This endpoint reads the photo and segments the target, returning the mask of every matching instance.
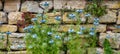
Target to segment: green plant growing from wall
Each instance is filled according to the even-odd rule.
[[[104,49],[104,53],[107,54],[113,54],[113,51],[108,40],[106,39],[105,38],[103,45]]]
[[[106,6],[102,6],[101,2],[102,4],[102,0],[93,0],[91,1],[87,4],[87,5],[85,9],[85,11],[89,13],[95,17],[99,17],[102,16],[107,13],[106,10]]]

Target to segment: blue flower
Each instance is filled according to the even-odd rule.
[[[32,18],[31,21],[34,22],[38,20],[37,18]]]
[[[20,49],[24,47],[22,45],[18,45],[19,50]]]
[[[80,29],[81,31],[85,30],[85,27],[81,26]]]
[[[52,35],[52,32],[49,32],[46,34],[51,35]]]
[[[85,14],[86,17],[90,17],[92,15],[88,13],[89,14]]]
[[[70,33],[74,32],[74,29],[69,29],[68,32]]]
[[[47,21],[43,19],[42,21],[41,19],[41,23],[45,23]]]
[[[60,16],[56,16],[55,19],[59,21],[61,20],[61,17]]]
[[[55,41],[51,39],[49,42],[51,44],[55,43],[53,42]]]
[[[8,32],[5,33],[8,35],[10,35],[12,33],[8,31]]]
[[[99,18],[94,18],[95,23],[96,22],[99,22]]]
[[[94,25],[97,26],[99,25],[99,22],[93,22]]]
[[[33,28],[35,27],[33,25],[29,25],[29,26],[26,27],[30,29]]]
[[[61,38],[59,35],[55,35],[56,40],[57,39],[61,39]]]
[[[33,38],[37,38],[37,34],[33,34],[32,37]]]
[[[76,9],[76,12],[81,13],[84,11],[82,9],[78,9],[77,11]]]
[[[42,5],[46,7],[50,6],[49,5],[49,2],[44,2]]]
[[[88,33],[92,36],[96,34],[93,32]]]
[[[69,14],[69,18],[72,19],[74,19],[76,15],[74,14]]]
[[[82,35],[83,33],[84,32],[81,31],[77,32],[77,34]]]
[[[90,27],[90,32],[94,32],[95,30],[96,29],[92,27],[91,29]]]
[[[43,15],[40,13],[35,16],[37,17],[41,17]]]
[[[28,46],[29,50],[30,49],[34,47],[31,45]]]

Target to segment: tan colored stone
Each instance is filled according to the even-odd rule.
[[[61,22],[61,20],[59,21],[56,20],[55,17],[49,17],[45,20],[48,22],[45,23],[50,24],[60,24]]]
[[[119,48],[120,42],[120,33],[116,33],[108,32],[106,33],[100,33],[99,42],[102,47],[103,45],[103,43],[105,39],[108,39],[112,48]]]
[[[43,9],[39,7],[39,4],[35,1],[24,1],[26,2],[22,3],[21,10],[23,12],[34,12],[39,13],[43,13]]]
[[[120,32],[120,25],[108,25],[107,28],[108,26],[107,30],[110,29],[112,30],[110,31],[117,33],[115,32]]]
[[[4,9],[4,11],[8,12],[12,12],[19,11],[20,5],[20,0],[5,0]]]
[[[52,17],[61,15],[61,12],[57,12],[53,13],[46,13],[46,15]]]
[[[108,6],[107,7],[107,8],[116,9],[120,8],[120,1],[116,1],[118,0],[114,1],[105,1],[101,4],[104,5]]]
[[[19,20],[22,20],[22,13],[20,12],[10,12],[8,15],[8,23],[11,24],[17,24],[18,19]]]
[[[117,21],[117,24],[120,24],[120,11],[119,13]]]
[[[0,0],[0,11],[2,8],[2,1]]]
[[[7,54],[7,52],[0,51],[0,54]]]
[[[17,30],[17,26],[13,25],[4,25],[6,24],[0,26],[0,32],[9,32],[7,31],[12,32],[16,32]]]
[[[87,49],[88,53],[89,54],[104,54],[104,50],[100,48],[89,48]]]
[[[116,23],[117,18],[116,15],[116,11],[110,10],[106,10],[109,12],[103,16],[100,17],[99,20],[100,23]],[[94,18],[93,17],[89,17],[91,18],[88,18],[88,23],[93,23],[94,22]]]
[[[25,40],[22,38],[9,38],[10,45],[10,49],[13,50],[22,50],[26,49],[26,47]]]
[[[23,33],[24,32],[26,31],[22,30],[25,28],[19,27],[18,26],[18,31]]]
[[[54,9],[63,9],[63,6],[65,6],[67,2],[66,0],[54,0]]]
[[[0,49],[5,49],[7,46],[7,35],[5,34],[1,34],[0,32]]]
[[[12,33],[8,36],[11,38],[22,38],[26,36],[26,33]]]
[[[5,23],[7,23],[7,20],[6,13],[2,12],[0,12],[0,22]]]
[[[8,54],[27,54],[27,51],[10,51],[12,52],[8,52]]]

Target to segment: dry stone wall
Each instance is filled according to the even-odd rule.
[[[67,12],[63,14],[60,12],[59,12],[59,10],[64,9],[70,10],[71,9],[84,9],[87,3],[85,0],[74,0],[76,1],[70,0],[44,0],[40,1],[28,0],[0,0],[0,32],[3,32],[3,34],[0,34],[0,41],[2,44],[2,46],[0,46],[0,54],[26,54],[26,47],[24,39],[25,35],[23,28],[17,26],[17,22],[18,20],[22,20],[22,13],[26,12],[30,12],[34,14],[32,15],[36,15],[38,13],[43,13],[43,12],[45,9],[46,8],[42,6],[42,3],[49,2],[50,4],[49,8],[47,8],[47,11],[54,9],[58,10],[58,12],[55,14],[51,12],[45,14],[47,14],[49,18],[46,18],[47,24],[61,24],[59,29],[57,30],[61,32],[66,32],[71,27],[69,26],[73,26],[74,30],[77,30],[75,29],[79,27],[75,25],[71,25],[71,23],[76,23],[77,19],[72,20],[67,18]],[[116,53],[120,52],[120,1],[104,1],[103,4],[107,6],[107,14],[99,18],[100,19],[100,23],[97,27],[97,31],[99,35],[98,36],[99,40],[99,44],[98,45],[102,47],[92,48],[88,48],[88,54],[95,54],[95,52],[101,52],[101,54],[103,54],[103,51],[102,44],[105,38],[108,38],[109,41],[112,46],[112,48],[114,48]],[[83,22],[82,26],[85,26],[87,28],[91,28],[93,25],[93,17],[91,17],[87,20],[85,19],[81,19],[83,20],[82,24]],[[62,17],[61,21],[54,20],[55,15],[56,16],[60,16]],[[9,31],[13,33],[8,37],[6,36],[8,35],[4,33]],[[10,50],[8,53],[7,49],[9,46]],[[88,22],[88,24],[83,24],[86,22]],[[8,45],[8,41],[9,43],[11,45]],[[84,18],[84,16],[81,17]]]

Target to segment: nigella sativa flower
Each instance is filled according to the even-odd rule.
[[[29,30],[35,27],[32,25],[30,25],[26,27],[22,30],[27,31],[25,30],[31,31]]]
[[[99,24],[99,18],[94,18],[94,20],[93,24],[96,26],[100,25]]]
[[[74,32],[74,29],[69,29],[68,32],[70,33]]]
[[[70,13],[68,17],[71,19],[73,19],[77,16],[76,15],[72,13],[71,15]]]
[[[44,19],[39,22],[44,23],[47,21]]]
[[[56,16],[55,18],[58,22],[59,20],[60,22],[61,18],[60,16]]]
[[[49,7],[49,2],[44,2],[41,4],[45,7]]]
[[[12,33],[8,31],[8,32],[5,33],[8,35],[10,35]]]
[[[24,47],[22,45],[18,45],[16,46],[20,49]]]
[[[49,32],[46,34],[51,35],[52,35],[52,32]]]
[[[55,43],[53,42],[55,41],[51,39],[49,42],[51,44]]]
[[[89,33],[91,36],[95,35],[95,32],[91,32]]]
[[[76,9],[76,12],[81,13],[84,11],[82,9],[78,9],[77,11]]]
[[[96,29],[92,27],[91,29],[90,27],[90,32],[94,32],[95,30]]]
[[[55,35],[56,40],[57,39],[61,39],[61,38],[59,35]]]
[[[31,21],[34,22],[38,20],[37,18],[32,18]]]
[[[84,15],[87,17],[90,17],[92,15],[88,13]]]
[[[32,37],[33,38],[37,38],[37,34],[33,34]]]
[[[99,22],[99,18],[94,18],[94,21]]]
[[[34,47],[31,45],[28,46],[29,50],[30,49]]]
[[[86,27],[82,26],[80,28],[81,31],[85,30],[85,28]]]
[[[82,35],[84,33],[82,31],[78,31],[77,34]]]

